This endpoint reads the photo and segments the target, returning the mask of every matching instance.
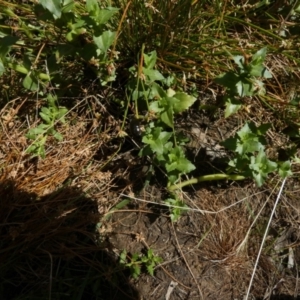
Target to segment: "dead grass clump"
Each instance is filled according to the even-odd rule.
[[[76,115],[76,121],[74,125],[68,124],[60,128],[60,132],[63,134],[64,138],[63,142],[58,142],[49,135],[46,145],[46,159],[33,158],[25,152],[32,143],[32,141],[25,138],[27,131],[25,124],[13,117],[10,122],[2,121],[2,129],[0,133],[1,146],[0,159],[0,164],[2,168],[2,179],[9,179],[14,180],[16,187],[30,193],[34,193],[40,196],[48,194],[67,183],[73,182],[73,185],[80,185],[86,191],[91,191],[91,187],[88,178],[97,183],[94,187],[94,191],[98,188],[102,193],[104,188],[110,181],[111,174],[99,171],[106,160],[105,156],[96,162],[94,160],[94,156],[109,138],[105,133],[101,133],[91,132],[88,119],[84,116]],[[6,116],[8,111],[13,108],[8,108],[1,111],[1,117]]]
[[[203,266],[202,275],[206,280],[201,282],[201,286],[208,299],[234,299],[246,294],[248,286],[264,232],[262,228],[265,220],[263,215],[254,224],[253,222],[263,204],[263,194],[255,193],[250,187],[238,188],[233,187],[224,191],[219,190],[218,194],[207,191],[198,192],[199,200],[194,202],[204,213],[199,231],[203,232],[204,237],[199,247],[199,255],[203,260],[204,268]],[[281,278],[270,253],[264,251],[255,274],[253,288],[250,294],[256,297],[260,297]]]

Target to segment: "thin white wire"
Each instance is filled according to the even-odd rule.
[[[250,282],[248,288],[247,293],[244,299],[244,300],[248,300],[248,299],[253,282],[255,274],[258,264],[261,254],[265,241],[267,236],[272,219],[281,196],[286,180],[286,177],[283,181],[280,189],[276,200],[272,211],[266,228],[261,244],[256,260],[252,274]]]
[[[191,211],[209,214],[217,214],[230,208],[246,200],[251,197],[265,192],[267,190],[264,190],[243,198],[232,204],[228,206],[224,207],[217,211],[211,211],[198,209],[192,208],[185,208],[178,206],[170,205],[162,202],[158,202],[150,201],[138,198],[121,193],[120,196],[126,197],[131,199],[147,203],[159,205],[168,207],[169,208],[177,208],[186,210]]]

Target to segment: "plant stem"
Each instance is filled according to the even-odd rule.
[[[142,48],[141,53],[139,60],[137,76],[137,84],[136,89],[138,92],[139,88],[139,82],[141,79],[143,67],[143,58],[145,46],[145,44],[142,44]],[[138,118],[139,116],[138,103],[137,99],[135,99],[135,117]],[[143,88],[144,90],[144,85]]]
[[[8,63],[8,67],[20,73],[27,75],[29,73],[28,69],[21,65],[19,65],[12,63]],[[47,74],[43,73],[39,73],[38,75],[41,80],[48,80],[49,82],[50,78]]]
[[[236,181],[239,180],[243,180],[247,178],[246,176],[236,174],[232,175],[222,174],[209,174],[211,175],[206,175],[195,178],[192,178],[186,181],[177,184],[171,185],[168,189],[170,190],[168,191],[173,191],[177,189],[179,189],[185,186],[195,184],[201,182],[207,181],[224,180],[232,180]]]

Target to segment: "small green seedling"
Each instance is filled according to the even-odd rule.
[[[27,139],[28,138],[34,141],[28,148],[26,152],[45,159],[45,146],[48,136],[51,135],[58,141],[62,141],[63,137],[60,133],[56,131],[55,126],[57,122],[65,123],[65,116],[68,111],[65,107],[58,106],[57,102],[57,98],[49,94],[47,98],[48,102],[48,107],[42,107],[40,115],[43,121],[43,123],[34,128],[31,128],[26,135]]]
[[[146,267],[146,268],[148,272],[152,277],[154,274],[154,270],[155,266],[163,261],[161,257],[157,256],[154,255],[152,249],[148,249],[147,254],[145,255],[133,254],[132,257],[128,257],[126,249],[125,251],[124,249],[120,256],[120,264],[129,269],[133,278],[138,278],[141,273],[141,271],[142,267]]]
[[[272,78],[271,74],[263,64],[267,53],[267,48],[262,48],[253,55],[251,60],[252,61],[248,62],[244,55],[231,56],[238,67],[237,71],[230,71],[217,77],[215,80],[217,83],[222,85],[226,88],[225,103],[226,107],[225,112],[225,117],[229,117],[231,115],[235,113],[242,107],[242,103],[239,99],[247,96],[251,97],[255,95],[264,95],[265,93],[264,82],[263,84],[262,78]]]
[[[178,221],[180,217],[184,212],[188,210],[188,206],[181,200],[175,195],[173,195],[173,198],[168,198],[168,199],[164,201],[169,205],[171,213],[170,216],[170,217],[173,223],[174,222]]]
[[[229,172],[234,171],[238,171],[240,174],[254,179],[258,186],[262,186],[267,178],[269,173],[276,171],[278,171],[279,175],[283,178],[292,174],[291,169],[291,164],[289,160],[282,162],[276,162],[268,159],[265,149],[267,144],[265,137],[267,130],[272,126],[269,124],[263,124],[257,127],[256,127],[254,123],[247,123],[238,131],[234,137],[228,139],[222,143],[227,148],[235,152],[235,156],[229,163]]]

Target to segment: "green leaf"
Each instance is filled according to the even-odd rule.
[[[256,151],[260,151],[264,149],[264,145],[262,144],[263,140],[263,139],[259,137],[255,131],[250,127],[254,127],[250,124],[246,123],[243,127],[237,134],[239,136],[239,140],[237,142],[237,147],[235,151],[242,155],[246,153],[252,153]]]
[[[116,36],[116,32],[106,31],[102,33],[102,35],[98,37],[94,36],[93,39],[98,48],[101,52],[103,55],[103,53],[106,54],[106,53],[109,48],[113,43]]]
[[[89,13],[91,15],[96,15],[99,9],[98,1],[96,0],[86,0],[86,9]]]
[[[147,258],[150,259],[154,258],[153,251],[150,247],[147,252]]]
[[[31,154],[37,154],[38,150],[38,147],[40,147],[36,144],[34,143],[28,147],[26,151],[26,153]]]
[[[54,19],[59,19],[61,16],[61,0],[39,0],[40,4],[51,13]]]
[[[120,255],[120,263],[122,264],[126,264],[127,260],[127,251],[125,250],[123,250]]]
[[[161,113],[160,117],[163,122],[167,125],[172,128],[174,127],[173,111],[172,107],[168,107],[164,109]]]
[[[172,88],[169,88],[167,91],[167,97],[171,97],[170,98],[174,96],[176,93]]]
[[[106,7],[108,8],[98,10],[96,16],[95,15],[95,20],[99,25],[103,25],[107,23],[111,18],[119,9],[118,8],[110,7]]]
[[[2,76],[5,71],[5,68],[3,63],[0,57],[0,76]]]
[[[246,78],[243,78],[236,83],[236,88],[237,94],[241,97],[249,96],[253,96],[254,93],[253,88],[253,83],[250,79]]]
[[[162,128],[160,127],[156,127],[153,131],[152,135],[147,135],[143,137],[142,142],[150,145],[151,149],[153,152],[159,154],[157,155],[161,155],[164,153],[165,149],[165,145],[172,135],[174,133],[170,132],[162,131]]]
[[[151,84],[150,93],[150,97],[151,99],[158,98],[163,98],[167,96],[166,92],[162,89],[160,85],[154,82]],[[157,108],[158,102],[159,101],[155,101],[150,104],[150,110],[151,108],[152,103],[157,103],[153,105]],[[158,112],[157,110],[156,112]]]
[[[254,65],[252,66],[251,67],[250,74],[251,76],[262,77],[267,74],[266,72],[266,68],[262,65]],[[271,78],[270,76],[269,78]]]
[[[164,109],[165,108],[160,105],[160,101],[155,101],[151,103],[149,107],[151,111],[156,112],[154,113],[159,113],[163,111]]]
[[[251,63],[253,65],[259,65],[263,63],[265,59],[267,51],[267,47],[265,47],[259,50],[252,56]]]
[[[255,133],[256,131],[256,134],[264,136],[271,127],[271,124],[269,123],[264,123],[266,124],[261,124],[260,126],[256,128]],[[254,123],[250,122],[252,123],[249,123],[250,128],[253,128],[253,126],[255,127]]]
[[[267,51],[267,50],[266,46],[255,53],[252,57],[252,59],[250,65],[250,75],[258,77],[271,78],[272,78],[272,74],[268,71],[266,67],[264,67],[263,63],[265,59]]]
[[[177,160],[170,164],[166,164],[166,168],[167,172],[170,172],[174,170],[177,170],[183,173],[188,173],[196,169],[195,167],[188,159],[181,157],[182,158],[178,158]]]
[[[234,151],[236,151],[238,138],[237,137],[236,135],[235,137],[231,137],[227,139],[226,140],[221,142],[220,144],[225,147],[229,150]]]
[[[158,264],[164,261],[163,260],[162,258],[158,256],[154,256],[154,260],[155,264]]]
[[[232,172],[233,171],[238,171],[242,173],[245,177],[251,177],[252,174],[250,170],[249,171],[250,158],[247,157],[249,156],[243,156],[245,157],[239,156],[241,157],[237,157],[232,160],[229,161],[228,166],[233,168]]]
[[[33,73],[28,73],[24,79],[23,82],[24,89],[25,88],[32,91],[37,91],[39,86],[38,85],[38,81],[36,77]]]
[[[149,69],[143,67],[143,73],[148,77],[150,81],[154,82],[155,81],[161,81],[165,79],[163,75],[157,70]]]
[[[237,55],[238,56],[233,56],[233,59],[236,64],[237,64],[240,69],[244,70],[244,66],[245,68],[244,64],[245,60],[243,56]]]
[[[268,174],[272,172],[277,169],[277,164],[267,158],[265,152],[261,150],[256,157],[254,156],[251,157],[251,162],[249,166],[249,167],[252,171],[252,175],[256,182],[259,187],[262,186],[266,179]]]
[[[141,269],[139,265],[135,264],[130,268],[133,270],[131,270],[133,278],[136,279],[138,278],[141,272]]]
[[[53,136],[56,140],[61,141],[63,140],[63,135],[56,131],[55,131],[53,135]]]
[[[283,178],[290,176],[293,174],[291,170],[291,162],[288,160],[284,162],[280,162],[279,164],[279,168],[278,171],[280,176]]]
[[[183,92],[178,92],[180,93],[177,93],[172,97],[178,99],[178,100],[175,104],[174,102],[173,108],[175,113],[179,113],[184,111],[188,109],[191,105],[192,106],[197,99],[194,97],[187,94]]]
[[[51,116],[52,113],[50,112],[53,110],[50,110],[50,109],[46,107],[42,107],[41,110],[41,112],[48,115],[49,116]],[[50,108],[52,109],[52,107]]]
[[[154,274],[154,265],[152,264],[150,264],[146,266],[148,272],[152,277]]]
[[[195,166],[187,159],[186,160],[185,155],[181,147],[176,147],[172,149],[168,155],[169,159],[169,163],[166,164],[166,169],[169,174],[172,171],[177,170],[183,173],[188,173],[194,170],[195,170]]]
[[[57,105],[57,96],[55,95],[53,95],[49,93],[47,96],[47,101],[49,106],[52,107],[56,107]]]
[[[65,13],[72,12],[75,6],[75,2],[72,0],[64,0],[63,3],[62,13]]]
[[[3,60],[5,60],[6,56],[10,50],[12,46],[16,44],[16,43],[19,39],[18,37],[10,36],[6,36],[0,39],[0,58]]]
[[[64,116],[68,113],[68,109],[64,107],[60,107],[58,110],[58,111],[55,117],[56,120],[60,120],[61,123],[65,123],[65,120]]]
[[[46,142],[47,138],[47,136],[44,136],[39,140],[35,142],[31,145],[30,145],[26,151],[26,153],[30,153],[39,156],[44,159],[45,157],[45,148],[44,146]]]
[[[39,127],[35,127],[35,128],[30,129],[26,135],[27,138],[34,140],[39,136],[37,135],[41,135],[45,133],[47,131],[43,128]]]
[[[134,253],[132,256],[131,261],[133,262],[137,262],[139,259],[139,254],[138,253]]]
[[[188,206],[182,201],[176,198],[177,199],[175,199],[170,198],[165,200],[166,204],[170,206],[170,208],[171,212],[170,217],[172,221],[172,222],[176,222],[180,217],[182,213],[188,210]]]
[[[83,20],[78,20],[77,22],[70,25],[72,32],[76,34],[81,34],[85,32],[82,32],[82,28],[84,30],[82,27],[86,25],[86,22]]]
[[[233,94],[236,93],[236,85],[240,78],[237,74],[231,71],[228,72],[220,75],[215,79],[215,81],[216,83],[222,85],[230,90]]]
[[[145,66],[147,69],[153,69],[156,63],[157,58],[157,54],[155,50],[151,52],[148,55],[144,53],[143,58],[144,56],[144,60]]]
[[[225,99],[225,118],[226,118],[237,112],[242,106],[242,102],[228,96]]]
[[[42,112],[41,111],[39,115],[41,116],[41,117],[46,123],[51,124],[52,120],[50,118],[48,114]]]

